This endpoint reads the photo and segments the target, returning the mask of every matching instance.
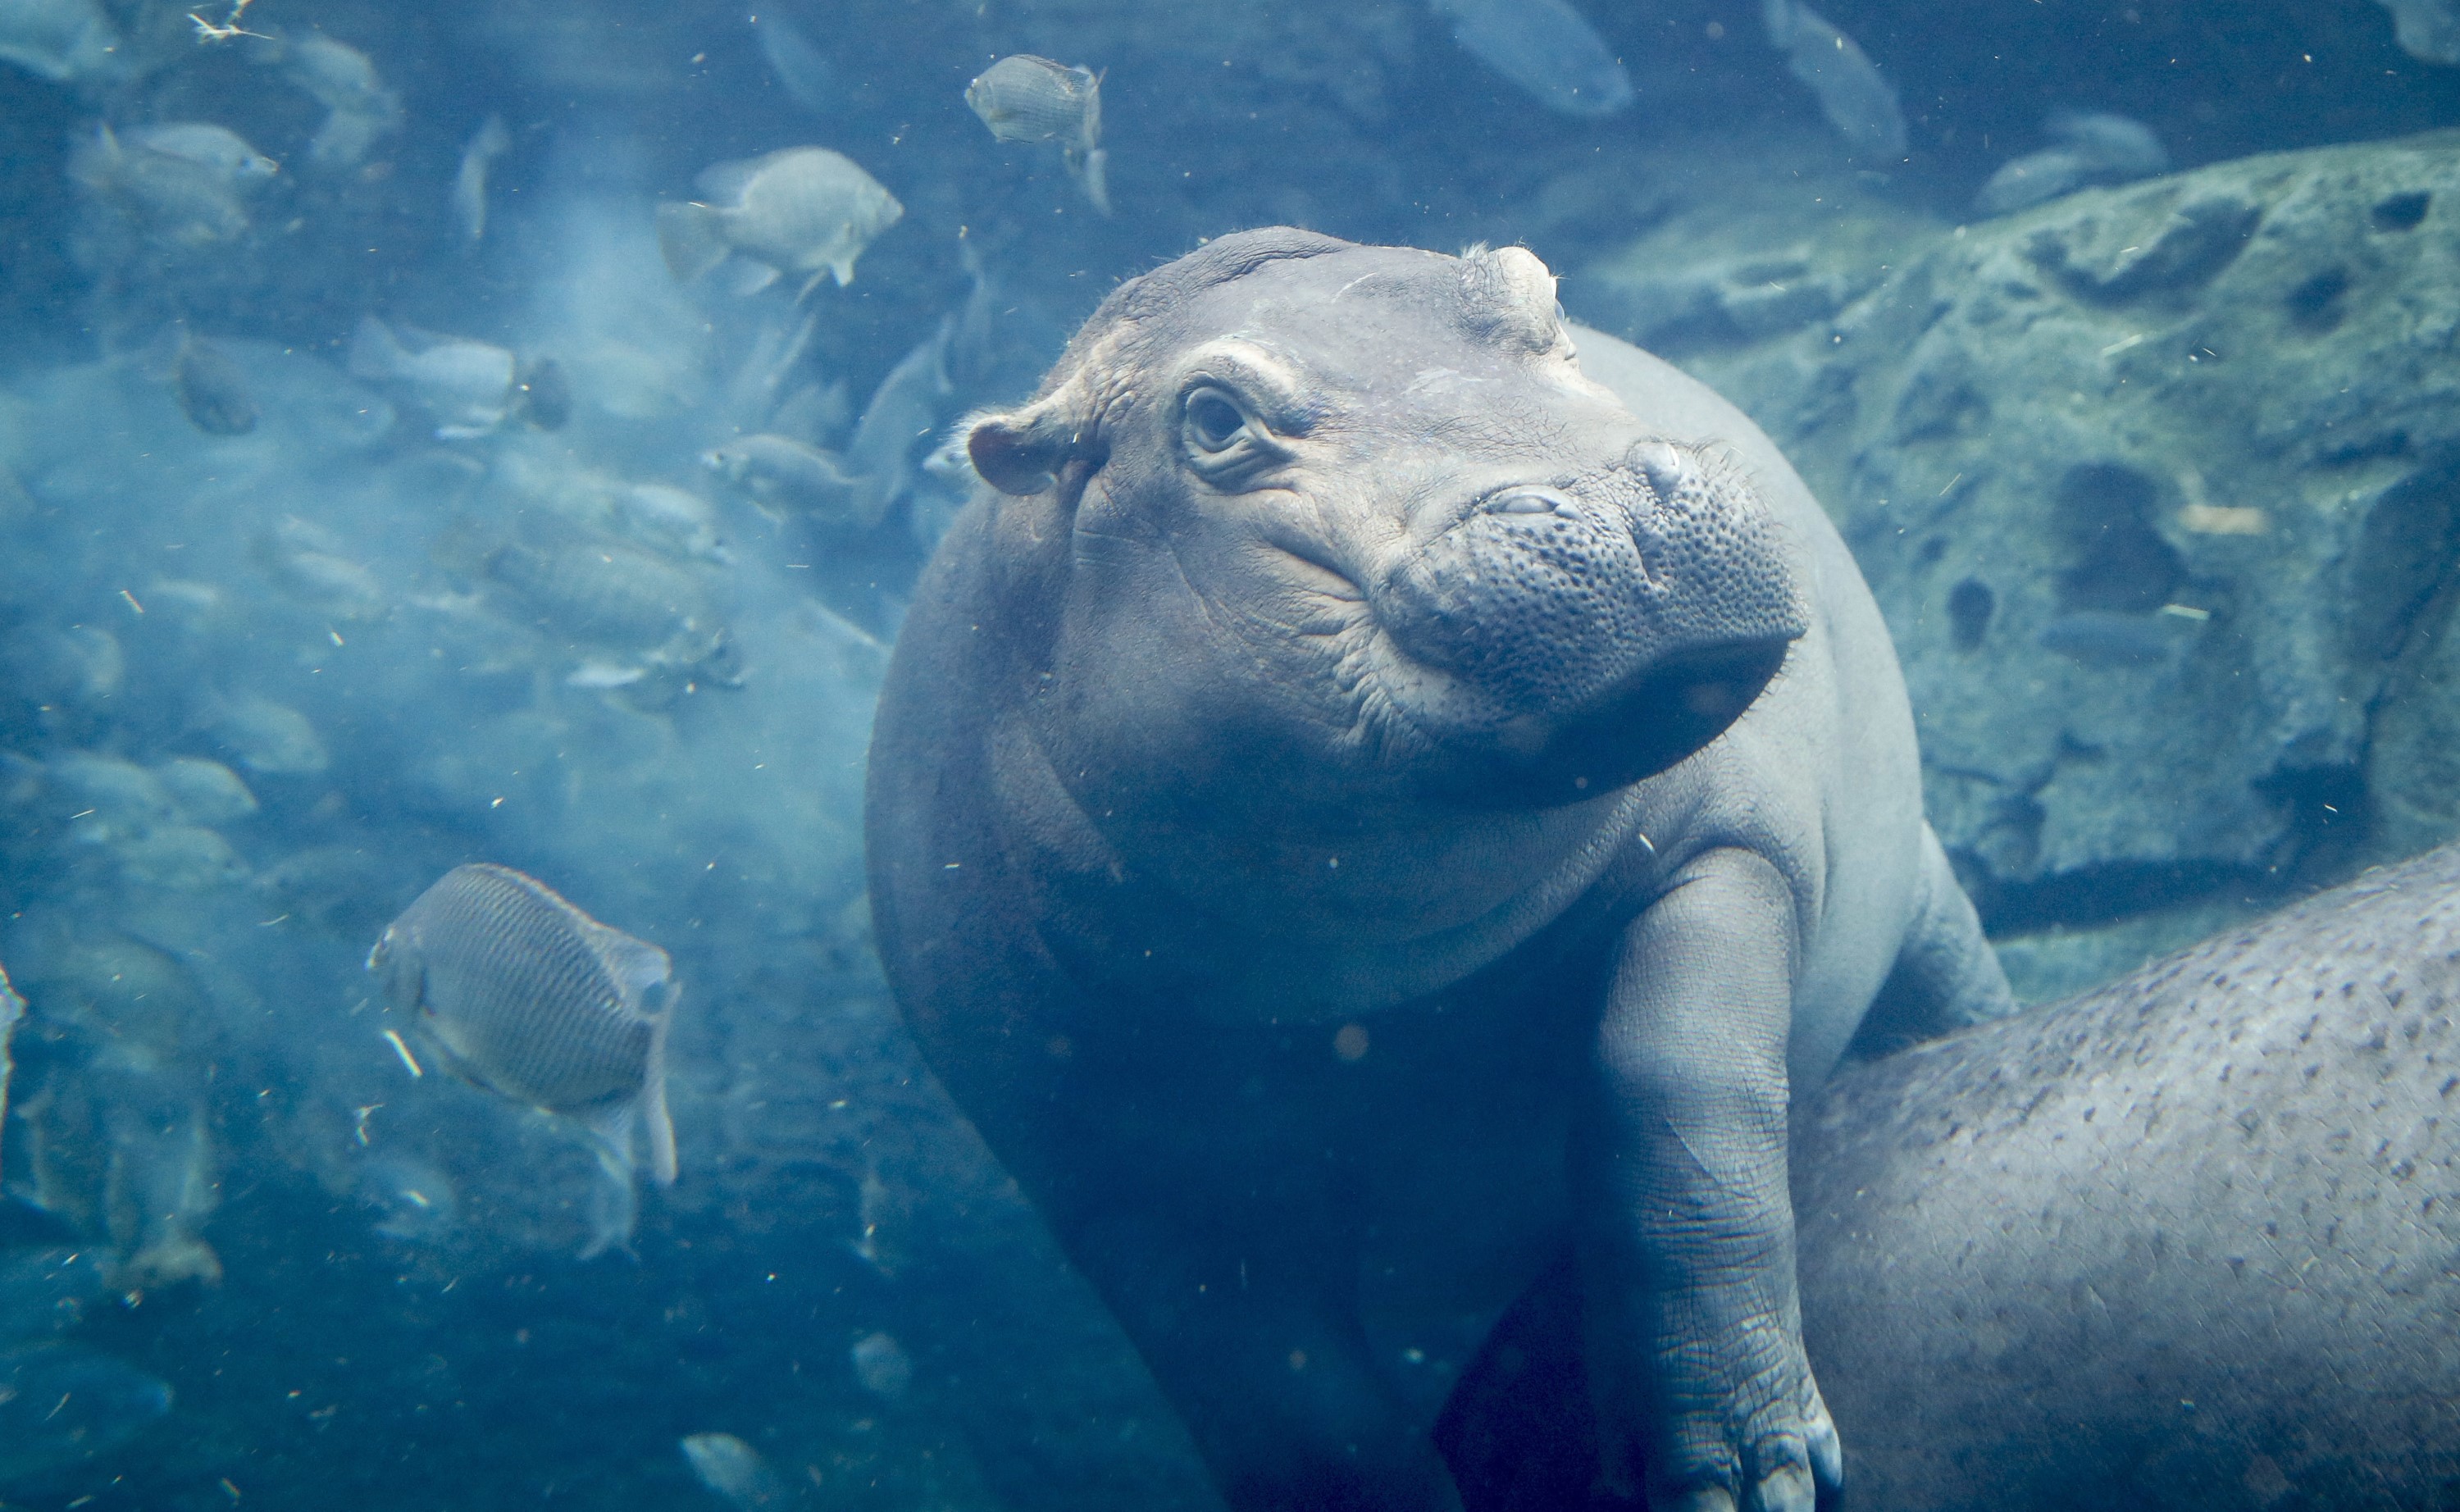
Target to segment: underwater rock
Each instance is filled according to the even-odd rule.
[[[2092,189],[1987,224],[1918,234],[1866,293],[1796,332],[1695,342],[1685,360],[1777,437],[1838,520],[1889,620],[1919,719],[1931,818],[1997,930],[2079,927],[2207,896],[2257,907],[2266,886],[2329,878],[2360,855],[2403,855],[2460,832],[2449,756],[2459,725],[2449,592],[2460,549],[2460,426],[2448,354],[2460,247],[2433,229],[2460,195],[2460,137],[2448,135],[2244,159],[2128,187]],[[1655,237],[1564,290],[1577,307],[1651,270]],[[1645,311],[1602,300],[1632,330]]]

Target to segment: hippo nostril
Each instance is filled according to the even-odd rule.
[[[1551,513],[1571,516],[1577,514],[1577,506],[1568,498],[1551,489],[1524,486],[1508,489],[1491,497],[1482,504],[1486,513],[1511,515],[1532,515]]]
[[[1652,491],[1662,499],[1668,498],[1680,489],[1691,470],[1684,454],[1670,442],[1652,439],[1637,443],[1628,454],[1628,463],[1644,477]]]

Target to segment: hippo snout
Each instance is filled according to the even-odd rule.
[[[1620,464],[1565,481],[1512,482],[1486,490],[1452,525],[1395,565],[1369,599],[1398,653],[1443,678],[1459,737],[1489,740],[1578,782],[1580,790],[1637,779],[1680,759],[1717,735],[1760,691],[1807,624],[1776,527],[1746,480],[1685,449],[1655,441],[1637,446]]]

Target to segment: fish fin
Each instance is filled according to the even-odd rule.
[[[603,963],[626,993],[636,1011],[653,1017],[662,1011],[644,1008],[641,1003],[651,990],[671,981],[671,960],[664,949],[591,920],[598,932],[593,941]]]
[[[687,283],[705,275],[724,261],[730,250],[722,233],[723,224],[720,212],[710,205],[694,202],[664,202],[657,206],[657,230],[662,256],[675,281]]]
[[[589,1203],[591,1237],[578,1257],[587,1260],[615,1247],[630,1253],[630,1241],[636,1225],[638,1208],[632,1139],[640,1109],[636,1101],[626,1101],[582,1115],[577,1119],[590,1135],[602,1180],[593,1183]]]
[[[1091,203],[1102,217],[1111,218],[1113,214],[1107,185],[1107,150],[1096,147],[1070,155],[1069,164]]]
[[[667,1099],[664,1060],[664,1037],[662,1033],[650,1059],[639,1106],[639,1118],[647,1139],[651,1176],[660,1186],[672,1186],[678,1176],[676,1141]]]
[[[774,155],[767,155],[758,158],[716,163],[704,170],[695,180],[695,186],[707,201],[726,204],[739,202],[751,181]]]
[[[348,369],[352,376],[367,380],[378,380],[390,377],[396,373],[405,354],[404,349],[392,330],[381,321],[371,315],[363,315],[355,327],[349,356]]]
[[[842,287],[851,284],[855,275],[855,258],[850,255],[828,265],[827,270],[833,275],[838,286]]]
[[[732,290],[737,297],[748,297],[760,293],[778,281],[780,274],[776,267],[764,263],[747,261],[743,264],[739,276],[733,280]]]

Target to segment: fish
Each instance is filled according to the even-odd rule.
[[[14,1345],[54,1336],[75,1327],[85,1316],[90,1305],[107,1293],[108,1282],[105,1260],[92,1248],[21,1247],[0,1251],[0,1344]],[[5,1065],[6,996],[0,996],[0,1065]]]
[[[516,404],[517,359],[510,350],[471,339],[425,332],[409,327],[391,327],[372,316],[362,316],[354,331],[348,363],[350,374],[427,412],[438,422],[434,433],[439,439],[468,439],[491,434],[505,423]]]
[[[74,143],[67,160],[70,179],[101,204],[111,207],[149,239],[172,246],[200,248],[236,242],[248,233],[250,223],[243,199],[244,186],[251,182],[215,165],[131,144],[105,123]]]
[[[780,435],[757,434],[735,437],[702,454],[703,466],[742,491],[765,511],[778,517],[806,516],[828,520],[851,513],[858,480],[838,454]]]
[[[121,38],[96,0],[0,0],[0,58],[54,82],[99,77],[118,71]]]
[[[243,820],[259,812],[259,801],[239,776],[221,762],[195,756],[176,756],[156,763],[151,770],[180,821],[207,826]]]
[[[689,490],[664,483],[643,481],[618,490],[611,502],[610,515],[616,529],[631,541],[664,553],[726,565],[733,560],[720,537],[714,511],[709,501]]]
[[[329,530],[294,516],[287,516],[255,538],[253,555],[257,563],[288,596],[305,607],[340,621],[371,620],[383,615],[389,599],[371,570],[344,554],[343,543]]]
[[[487,215],[487,182],[492,161],[509,150],[510,138],[500,115],[490,114],[463,149],[451,192],[451,205],[456,224],[466,242],[475,245],[483,238]]]
[[[128,127],[119,132],[120,138],[131,146],[193,162],[239,184],[270,179],[279,172],[278,164],[226,127],[203,122],[174,122]]]
[[[373,1212],[371,1226],[378,1234],[408,1242],[432,1243],[446,1237],[457,1224],[458,1197],[451,1179],[432,1163],[414,1157],[386,1153],[372,1155],[359,1163],[353,1183],[353,1194]]]
[[[732,1434],[711,1432],[685,1436],[678,1444],[695,1476],[706,1488],[740,1510],[788,1504],[789,1489],[753,1447]]]
[[[2168,661],[2178,642],[2165,629],[2161,621],[2151,615],[2102,609],[2079,609],[2061,614],[2041,630],[2036,641],[2046,649],[2090,668],[2110,669],[2155,666]]]
[[[846,463],[858,478],[848,519],[858,528],[875,527],[910,490],[914,475],[914,452],[933,439],[944,405],[955,393],[945,369],[945,356],[960,319],[954,315],[943,319],[933,335],[915,345],[890,371],[864,408],[844,452]]]
[[[327,117],[310,138],[308,157],[317,167],[335,169],[356,166],[366,159],[376,141],[399,129],[405,119],[400,96],[385,85],[371,59],[358,49],[318,32],[278,45],[284,75],[328,110]]]
[[[860,1339],[849,1350],[850,1359],[858,1380],[865,1390],[878,1396],[892,1400],[903,1395],[913,1381],[914,1366],[910,1355],[893,1336],[883,1331],[873,1331]]]
[[[153,825],[115,841],[111,854],[124,879],[142,885],[184,892],[202,892],[245,882],[250,873],[228,841],[211,828],[180,822]]]
[[[1450,22],[1456,44],[1551,111],[1578,118],[1604,118],[1627,110],[1638,96],[1626,70],[1587,20],[1565,0],[1431,0],[1434,13]]]
[[[212,701],[205,723],[223,745],[235,755],[241,766],[259,775],[304,775],[323,772],[330,766],[330,756],[312,724],[295,709],[253,693]]]
[[[573,395],[563,367],[552,357],[540,357],[517,367],[513,411],[525,422],[542,431],[558,431],[570,421]]]
[[[764,287],[780,275],[809,275],[797,297],[806,297],[825,274],[841,287],[851,284],[859,253],[903,216],[903,204],[853,160],[825,148],[800,146],[710,167],[698,180],[704,201],[660,202],[655,213],[662,255],[674,278],[683,283],[707,274],[732,252],[750,260],[762,270],[753,287]]]
[[[69,822],[71,835],[87,843],[102,843],[174,819],[175,807],[170,793],[159,777],[134,761],[100,752],[72,751],[57,754],[43,764],[43,789],[47,800],[58,810],[53,817]]]
[[[2078,154],[2065,148],[2050,148],[2010,159],[1992,174],[1976,195],[1975,208],[1985,217],[2003,215],[2058,199],[2085,186],[2090,181],[2091,166]]]
[[[507,543],[487,553],[478,566],[481,578],[515,601],[526,619],[555,636],[615,651],[660,654],[676,663],[690,663],[714,653],[725,632],[700,573],[659,553],[594,533],[541,529],[538,539]]]
[[[237,363],[218,344],[183,331],[172,369],[174,392],[183,414],[199,430],[210,435],[228,437],[247,434],[255,429],[260,417],[248,382]]]
[[[1814,94],[1826,117],[1856,152],[1876,160],[1900,160],[1907,146],[1907,127],[1894,89],[1859,46],[1823,16],[1796,0],[1764,0],[1764,18],[1771,44],[1786,54],[1789,71]]]
[[[1978,193],[1975,205],[1985,215],[2001,215],[2041,203],[2091,184],[2122,182],[2168,172],[2171,159],[2152,129],[2127,117],[2102,112],[2057,110],[2046,117],[2045,134],[2060,144],[2013,159],[1997,170]]]
[[[834,117],[844,111],[846,89],[836,66],[795,24],[765,6],[763,11],[752,19],[754,38],[774,76],[796,103],[818,117]]]
[[[494,863],[467,863],[447,872],[386,928],[366,960],[394,1009],[409,1014],[436,1058],[465,1080],[510,1100],[574,1119],[592,1134],[604,1170],[628,1199],[633,1178],[635,1130],[646,1136],[651,1175],[663,1186],[677,1179],[675,1141],[666,1098],[665,1044],[678,990],[668,955],[660,948],[599,923],[534,877]],[[601,1230],[589,1254],[628,1236]]]
[[[20,699],[42,708],[88,709],[118,693],[125,676],[125,655],[116,636],[98,626],[78,625],[63,628],[28,623],[0,633],[0,684]]]
[[[2114,113],[2064,109],[2052,110],[2045,119],[2045,134],[2077,153],[2100,171],[2128,180],[2167,173],[2172,163],[2169,155],[2152,129],[2131,117]]]
[[[2455,10],[2452,0],[2378,0],[2391,14],[2395,23],[2395,39],[2405,53],[2423,61],[2439,64],[2460,64],[2460,10]]]
[[[1101,123],[1100,76],[1087,67],[1066,65],[1031,53],[1002,57],[969,82],[964,96],[967,104],[998,140],[1024,143],[1054,142],[1061,146],[1066,166],[1099,214],[1113,214],[1107,187],[1107,153],[1099,145]]]
[[[15,991],[4,968],[0,968],[0,1163],[5,1163],[5,1152],[9,1089],[13,1068],[10,1045],[15,1030],[24,1017],[27,1006],[24,999]]]
[[[135,1437],[170,1412],[173,1390],[159,1378],[88,1346],[63,1341],[45,1341],[0,1351],[0,1484],[23,1480],[85,1463]]]

